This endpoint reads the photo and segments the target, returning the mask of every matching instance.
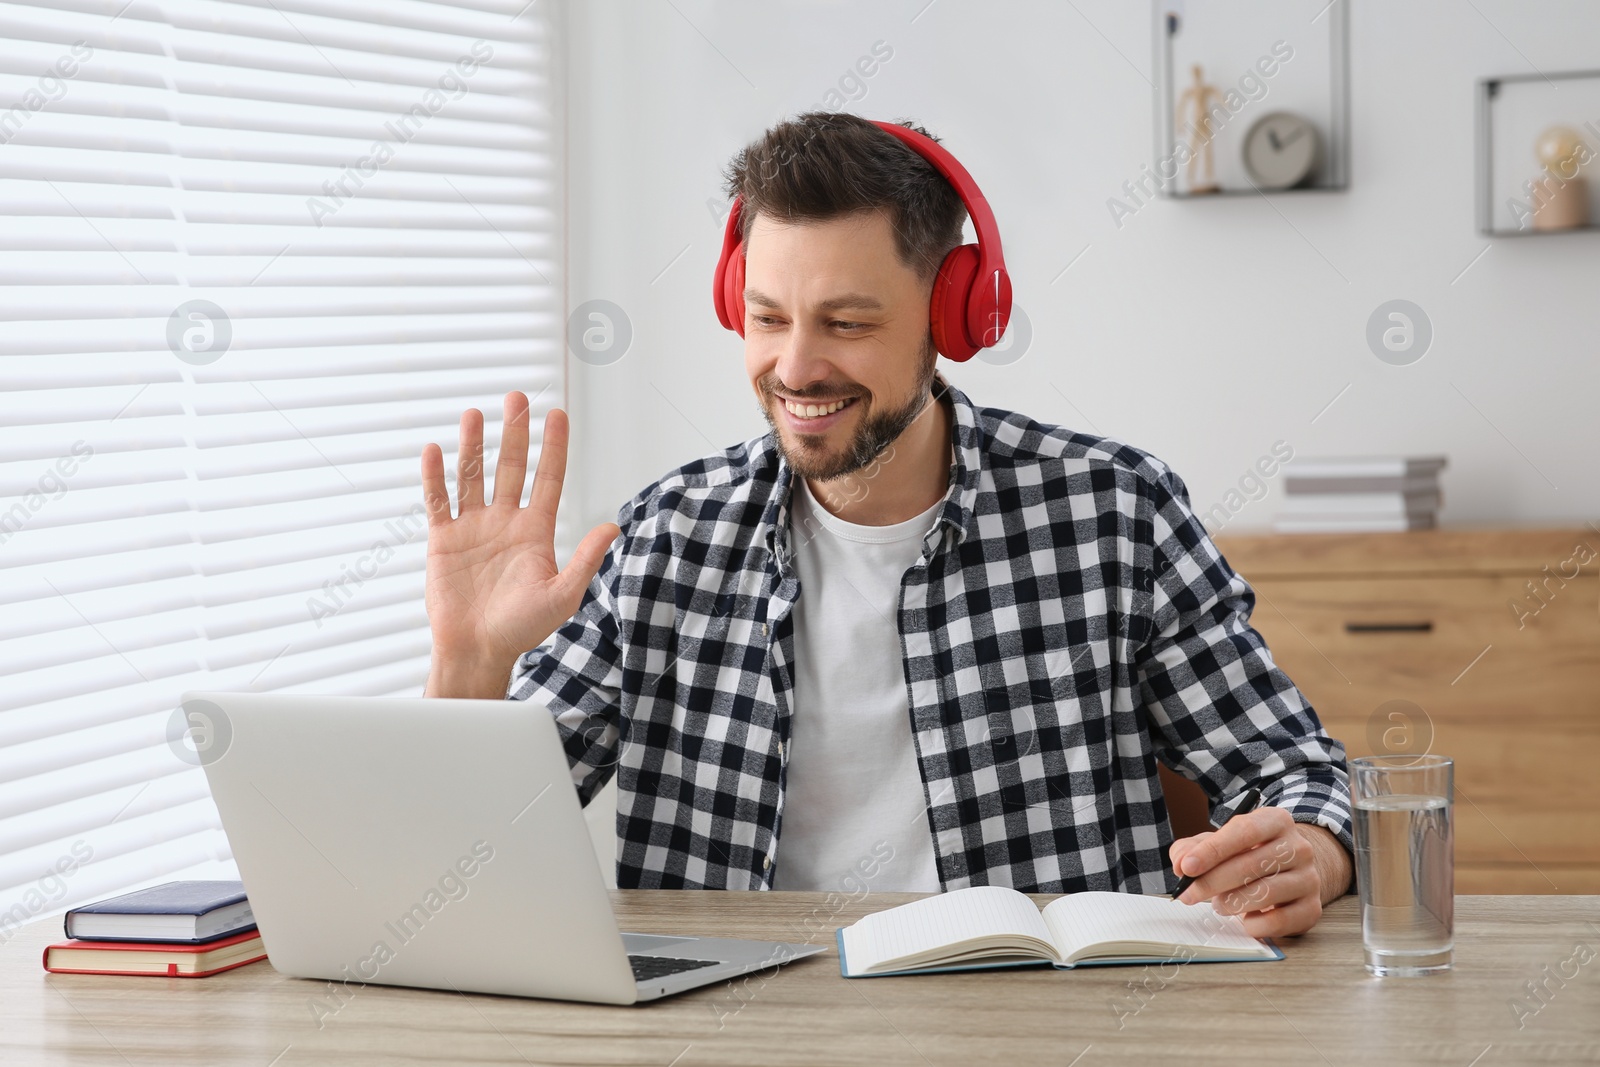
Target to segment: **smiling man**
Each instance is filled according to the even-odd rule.
[[[1349,795],[1343,754],[1248,623],[1254,595],[1211,544],[1174,472],[1139,448],[976,405],[938,374],[941,271],[952,271],[968,206],[921,146],[851,115],[814,113],[774,127],[732,161],[737,276],[718,304],[745,339],[746,372],[772,432],[667,474],[584,539],[566,568],[557,570],[551,538],[566,456],[565,415],[550,415],[529,507],[519,507],[529,438],[526,397],[508,395],[493,501],[483,499],[481,413],[462,416],[457,518],[453,518],[437,445],[422,454],[429,515],[428,608],[435,641],[429,695],[505,697],[539,700],[555,715],[584,804],[616,774],[620,887],[938,890],[993,883],[1030,891],[1171,891],[1180,873],[1200,876],[1182,898],[1239,914],[1257,937],[1303,933],[1351,883]],[[1158,760],[1204,786],[1218,820],[1246,789],[1260,788],[1263,806],[1215,831],[1173,843],[1157,774]]]

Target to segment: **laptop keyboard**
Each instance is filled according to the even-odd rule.
[[[638,955],[629,955],[629,959],[635,980],[644,981],[711,966],[717,965],[720,961],[688,959],[660,956]]]

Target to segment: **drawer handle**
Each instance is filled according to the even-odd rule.
[[[1352,622],[1345,622],[1345,630],[1349,633],[1392,633],[1396,632],[1423,633],[1431,632],[1434,624],[1430,621],[1385,623],[1377,622],[1370,623]]]

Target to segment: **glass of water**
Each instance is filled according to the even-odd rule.
[[[1392,754],[1349,760],[1355,824],[1354,833],[1366,969],[1375,976],[1419,976],[1450,970],[1453,952],[1453,760],[1437,755]]]

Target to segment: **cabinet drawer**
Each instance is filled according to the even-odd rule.
[[[1255,584],[1258,605],[1251,621],[1266,639],[1276,660],[1321,711],[1366,715],[1390,698],[1412,699],[1431,712],[1430,701],[1458,712],[1502,717],[1520,708],[1594,713],[1600,709],[1600,615],[1596,602],[1600,582],[1590,574],[1567,584],[1533,615],[1523,582],[1511,577],[1404,578],[1344,580],[1270,579]],[[1521,618],[1511,605],[1524,605]]]
[[[1600,716],[1540,715],[1520,724],[1477,716],[1454,716],[1446,709],[1431,713],[1433,732],[1430,750],[1455,760],[1455,853],[1458,863],[1500,863],[1534,865],[1557,862],[1600,862],[1600,779],[1594,775],[1592,753],[1600,750]],[[1350,757],[1374,754],[1367,720],[1323,716],[1324,730],[1344,744]]]

